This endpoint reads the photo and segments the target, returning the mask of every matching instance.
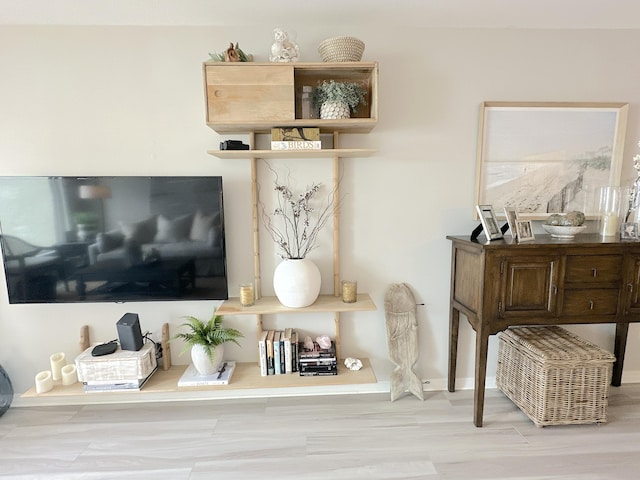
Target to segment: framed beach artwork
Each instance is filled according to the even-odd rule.
[[[598,187],[610,185],[619,186],[628,107],[625,103],[484,102],[481,107],[477,153],[476,204],[491,204],[502,210],[506,205],[516,209],[520,219],[543,219],[554,213],[562,213],[576,210],[584,212],[587,218],[595,218],[597,211],[595,194]]]

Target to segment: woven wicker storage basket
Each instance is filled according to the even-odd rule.
[[[327,62],[341,62],[360,61],[364,52],[365,44],[357,38],[344,36],[346,37],[334,37],[326,39],[320,43],[318,50],[321,56],[322,61]]]
[[[499,333],[499,345],[496,384],[537,426],[594,423],[604,423],[607,419],[606,414],[613,364],[615,357],[610,353],[560,327],[551,326],[547,327],[514,327]]]
[[[121,350],[119,347],[113,354],[95,357],[91,355],[93,347],[90,347],[82,353],[76,357],[75,362],[77,369],[79,382],[109,381],[128,381],[144,379],[156,368],[157,362],[154,345],[149,341],[138,351]]]

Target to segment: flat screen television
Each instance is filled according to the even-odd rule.
[[[222,178],[218,176],[185,176],[163,177],[154,176],[72,177],[0,176],[0,241],[9,302],[13,304],[84,302],[119,302],[173,300],[219,300],[228,298]]]

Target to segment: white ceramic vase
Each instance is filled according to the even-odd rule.
[[[325,102],[321,105],[320,112],[320,119],[345,119],[350,118],[350,109],[348,104],[344,102]]]
[[[275,293],[278,299],[284,306],[292,308],[300,308],[308,306],[314,303],[320,293],[321,281],[321,277],[319,269],[312,260],[304,259],[284,259],[276,268],[274,274],[274,287]]]
[[[206,347],[202,345],[193,345],[191,349],[191,355],[192,361],[197,371],[202,375],[211,375],[218,370],[223,360],[224,352],[224,344],[220,344],[213,348],[213,353],[212,358],[209,358]]]

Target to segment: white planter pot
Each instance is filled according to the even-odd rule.
[[[224,352],[224,343],[214,347],[212,358],[207,355],[207,349],[202,345],[193,345],[191,349],[191,355],[192,361],[197,371],[202,375],[211,375],[218,370],[223,360]]]
[[[305,259],[285,259],[276,268],[274,274],[274,288],[276,296],[284,306],[292,308],[300,308],[308,306],[314,303],[320,293],[321,281],[321,277],[319,269],[311,260]]]
[[[326,102],[321,105],[320,114],[320,119],[345,119],[350,118],[350,108],[348,104],[344,102]]]

